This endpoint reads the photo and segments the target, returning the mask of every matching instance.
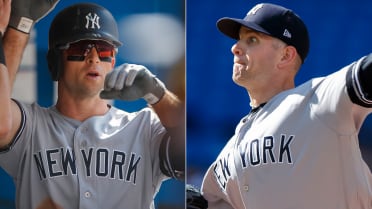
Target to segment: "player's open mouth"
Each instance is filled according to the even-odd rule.
[[[234,63],[233,67],[234,65],[234,69],[236,69],[243,70],[241,69],[245,68],[245,64],[238,63]]]
[[[89,76],[99,76],[99,74],[97,73],[88,73]]]
[[[88,71],[87,76],[91,78],[96,78],[100,76],[101,75],[97,72],[89,72]]]

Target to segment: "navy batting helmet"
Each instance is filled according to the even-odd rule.
[[[117,24],[111,13],[103,7],[99,5],[91,3],[78,3],[68,7],[59,12],[53,20],[49,32],[49,37],[47,58],[49,71],[53,80],[58,81],[63,69],[62,62],[62,49],[69,44],[75,42],[82,40],[102,40],[111,44],[117,48],[123,44],[118,39],[119,36]]]

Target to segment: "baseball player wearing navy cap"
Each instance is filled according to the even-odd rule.
[[[183,179],[184,167],[184,119],[184,105],[163,83],[144,66],[133,64],[123,64],[115,68],[115,56],[121,43],[118,39],[118,30],[116,22],[110,12],[102,6],[91,3],[80,3],[71,5],[57,13],[52,22],[49,32],[49,46],[47,56],[49,71],[53,80],[58,82],[58,98],[56,104],[47,108],[41,107],[37,104],[25,104],[10,97],[11,88],[33,25],[50,11],[58,1],[32,0],[12,0],[12,7],[9,0],[1,0],[0,5],[0,32],[5,35],[0,42],[0,166],[12,176],[16,187],[16,209],[36,209],[48,208],[63,209],[84,208],[88,209],[117,208],[145,209],[154,207],[153,200],[163,181],[170,178]],[[111,105],[106,99],[136,100],[141,98],[145,99],[150,106],[136,112],[126,112]],[[7,28],[10,10],[12,14]]]
[[[309,36],[305,25],[301,18],[291,10],[278,5],[263,3],[253,7],[243,19],[225,17],[217,21],[217,27],[224,34],[236,40],[231,50],[234,56],[232,78],[236,84],[246,89],[250,98],[251,112],[241,119],[235,130],[235,134],[229,140],[205,175],[201,187],[202,194],[208,202],[208,209],[226,209],[230,208],[241,209],[284,209],[295,208],[308,209],[321,208],[354,209],[371,208],[372,188],[370,170],[362,159],[358,143],[358,132],[365,118],[372,110],[372,86],[370,82],[372,75],[372,55],[365,56],[330,75],[312,79],[295,88],[294,79],[309,51]]]

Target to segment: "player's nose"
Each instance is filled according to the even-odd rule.
[[[95,47],[93,47],[87,55],[86,60],[87,62],[92,63],[96,63],[100,62],[99,54],[98,53]]]
[[[232,44],[231,51],[234,55],[241,55],[242,51],[242,50],[239,46],[237,41],[233,46]]]

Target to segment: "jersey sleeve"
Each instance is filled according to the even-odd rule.
[[[179,130],[178,128],[172,128],[164,127],[156,113],[153,110],[149,109],[147,110],[151,112],[151,122],[152,146],[151,150],[153,150],[152,159],[154,159],[154,166],[159,169],[160,173],[154,176],[164,176],[167,178],[172,178],[180,180],[183,180],[184,176],[184,149],[184,144],[180,145],[179,140],[183,140],[185,138],[180,137]]]
[[[18,130],[11,143],[4,149],[0,150],[0,166],[6,170],[11,176],[15,177],[17,174],[17,170],[19,167],[19,163],[23,153],[26,148],[27,150],[27,136],[31,135],[28,131],[30,130],[29,122],[30,118],[29,111],[28,111],[31,107],[31,105],[26,105],[16,100],[14,100],[19,107],[21,112],[21,121],[20,126]]]
[[[372,77],[372,54],[364,57],[353,64],[347,74],[346,83],[348,94],[352,102],[361,106],[364,107],[372,108],[372,84],[370,80]]]
[[[167,128],[167,132],[163,138],[161,143],[159,152],[160,164],[160,168],[165,175],[172,178],[182,180],[184,179],[185,163],[185,154],[184,150],[185,146],[184,141],[183,132],[177,128]]]
[[[25,113],[24,109],[21,105],[17,100],[12,100],[16,103],[20,110],[21,114],[21,119],[20,126],[17,131],[14,137],[10,143],[5,147],[0,149],[0,154],[3,153],[9,152],[14,146],[20,137],[24,129],[25,125]]]
[[[215,161],[211,164],[204,176],[201,187],[201,192],[203,196],[208,202],[208,209],[230,209],[235,208],[231,205],[233,204],[231,199],[240,196],[239,191],[237,191],[237,179],[231,180],[230,178],[230,183],[224,182],[222,176],[224,175],[216,170],[223,170],[223,169],[220,163],[224,161],[225,166],[228,160],[228,164],[233,165],[234,163],[233,155],[230,152],[234,150],[234,145],[236,142],[236,135],[234,135],[227,143],[221,151],[219,155]],[[232,176],[236,176],[235,168],[231,168],[230,172]],[[217,178],[216,175],[220,177],[222,178]],[[239,123],[238,127],[242,125]],[[229,195],[231,194],[237,194],[235,195]],[[237,205],[236,208],[240,208]]]
[[[150,130],[149,130],[151,133],[150,140],[152,165],[154,169],[153,170],[153,181],[156,182],[160,182],[169,177],[167,174],[163,172],[162,168],[163,160],[165,160],[159,157],[162,150],[161,146],[163,143],[164,139],[167,139],[167,133],[165,127],[161,124],[160,120],[155,113],[151,109],[147,108],[146,108],[142,111],[149,112],[150,114]]]
[[[331,74],[319,80],[321,80],[315,89],[313,99],[311,106],[314,116],[318,118],[325,123],[325,125],[329,127],[339,134],[347,134],[356,133],[360,128],[365,118],[372,110],[371,108],[366,108],[371,101],[365,97],[365,91],[360,86],[360,79],[357,77],[363,58],[361,59],[346,66],[332,74]]]

